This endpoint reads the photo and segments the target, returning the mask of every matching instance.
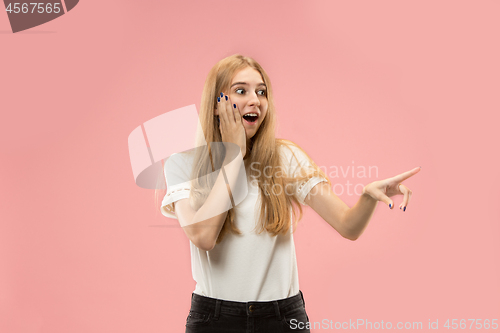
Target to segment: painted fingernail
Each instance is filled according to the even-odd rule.
[[[227,102],[228,99],[228,96],[226,94],[225,98]]]
[[[223,97],[223,93],[220,93],[220,97]]]
[[[406,207],[404,207],[403,210],[404,212],[406,209]]]
[[[236,104],[233,104],[233,107],[236,108]]]
[[[217,101],[220,102],[220,97],[217,97]]]
[[[389,204],[389,208],[393,209],[392,208],[392,204]]]

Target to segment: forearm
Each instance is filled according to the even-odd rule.
[[[378,201],[374,199],[370,196],[367,193],[362,194],[357,203],[346,211],[343,217],[343,223],[348,231],[348,239],[354,240],[358,238],[364,231],[374,212],[377,205]]]
[[[223,167],[226,176],[225,180],[222,170],[219,174],[214,185],[205,201],[193,217],[193,227],[197,228],[197,234],[198,242],[203,248],[208,249],[213,248],[226,219],[228,210],[232,207],[231,196],[231,189],[236,190],[238,187],[237,180],[241,165],[244,162],[235,161]]]

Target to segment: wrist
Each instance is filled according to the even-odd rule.
[[[362,193],[362,197],[365,197],[367,199],[378,201],[377,199],[370,194],[370,190],[369,190],[368,186],[365,186],[363,189]]]

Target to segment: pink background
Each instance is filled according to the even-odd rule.
[[[177,221],[165,218],[154,208],[153,191],[140,188],[134,184],[127,146],[127,136],[136,127],[155,116],[194,103],[198,108],[207,71],[221,58],[236,53],[252,56],[269,72],[275,92],[279,123],[278,136],[298,142],[321,167],[377,166],[379,173],[370,178],[344,177],[330,179],[334,184],[361,183],[387,178],[422,165],[422,171],[404,183],[414,192],[406,213],[398,209],[403,197],[396,197],[394,211],[380,203],[365,233],[355,242],[344,239],[308,207],[295,237],[300,281],[310,320],[393,322],[422,322],[425,332],[429,321],[439,320],[440,332],[447,319],[482,319],[500,319],[499,164],[498,160],[500,93],[499,1],[274,1],[105,1],[85,0],[63,17],[24,32],[11,34],[6,12],[0,13],[1,64],[0,103],[2,130],[0,134],[0,332],[183,332],[194,284],[191,274],[188,241]],[[340,198],[353,207],[359,196],[343,193]]]

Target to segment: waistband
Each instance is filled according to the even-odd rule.
[[[202,310],[212,312],[216,320],[220,313],[228,314],[238,316],[261,317],[271,315],[275,315],[278,320],[282,319],[283,314],[297,308],[305,308],[305,303],[302,291],[299,290],[299,293],[294,296],[282,299],[271,301],[257,301],[243,302],[231,301],[213,298],[192,293],[191,306],[191,310]]]

